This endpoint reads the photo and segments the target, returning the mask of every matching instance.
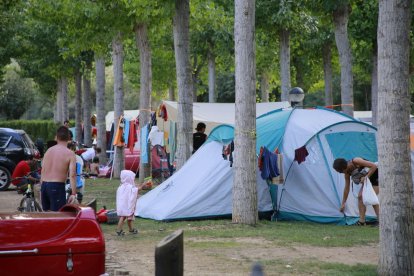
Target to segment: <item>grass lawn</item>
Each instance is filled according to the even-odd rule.
[[[214,258],[216,264],[225,266],[240,265],[243,276],[247,275],[252,263],[257,261],[264,265],[266,275],[307,275],[311,274],[318,275],[376,275],[376,265],[370,264],[348,264],[326,261],[316,256],[312,258],[274,258],[269,250],[273,248],[289,250],[305,247],[321,251],[338,249],[338,255],[347,252],[346,248],[355,248],[359,246],[377,245],[379,240],[379,229],[374,227],[360,227],[329,225],[301,222],[274,222],[262,220],[254,227],[243,225],[233,224],[230,219],[169,222],[162,222],[145,219],[137,218],[133,224],[140,230],[139,239],[128,235],[119,240],[120,243],[136,243],[138,247],[143,244],[157,244],[161,239],[178,229],[184,229],[184,243],[185,251],[189,250],[195,254],[207,254],[209,258]],[[96,198],[98,210],[104,205],[108,209],[114,209],[116,190],[119,184],[119,180],[100,179],[88,179],[85,189],[84,202],[88,202],[91,198]],[[114,235],[116,226],[103,224],[102,228],[105,235]],[[254,249],[258,252],[270,252],[268,256],[264,254],[248,255]],[[239,253],[242,258],[229,258],[233,251]],[[243,255],[244,250],[247,255]]]

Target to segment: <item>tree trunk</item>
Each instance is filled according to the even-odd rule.
[[[350,44],[348,36],[347,27],[349,16],[349,6],[345,4],[338,7],[333,13],[333,17],[335,37],[337,47],[339,55],[341,71],[341,99],[342,109],[344,113],[350,116],[353,116],[354,107],[353,104],[353,86],[352,63],[352,56]]]
[[[269,75],[267,72],[263,71],[261,75],[260,83],[261,97],[261,102],[269,102]]]
[[[279,34],[280,46],[280,64],[281,86],[281,101],[289,101],[289,91],[291,88],[290,62],[290,54],[289,31],[285,29],[282,29]]]
[[[377,47],[377,43],[375,42],[373,47],[372,60],[371,84],[371,101],[372,121],[372,125],[377,126],[378,110],[378,60]]]
[[[199,73],[199,66],[197,56],[198,55],[194,55],[194,62],[192,72],[192,88],[193,102],[197,102],[197,92],[198,86],[197,88],[198,83]]]
[[[104,56],[97,55],[95,56],[96,78],[96,103],[97,121],[96,125],[97,129],[97,146],[102,149],[99,157],[100,164],[106,164],[107,159],[106,150],[107,146],[106,131],[106,125],[105,118],[106,114],[105,107],[105,60]]]
[[[62,99],[61,79],[60,78],[57,80],[56,95],[56,107],[54,115],[54,121],[57,123],[63,123],[62,118],[62,102],[61,97]]]
[[[68,101],[68,80],[66,77],[62,77],[61,80],[61,93],[62,99],[61,97],[62,103],[62,122],[66,121],[64,120],[69,120]]]
[[[76,136],[75,138],[77,142],[83,142],[82,129],[82,76],[78,68],[75,72],[75,88],[76,92],[75,99],[75,122]]]
[[[324,77],[325,87],[325,105],[328,106],[332,106],[333,104],[333,93],[332,78],[333,74],[332,67],[332,59],[331,44],[326,42],[323,46],[322,52],[323,62]]]
[[[175,95],[174,86],[171,82],[168,89],[168,96],[169,94],[168,99],[171,101],[175,101]]]
[[[236,96],[236,112],[235,116],[237,118],[235,125],[235,147],[234,154],[236,157],[234,161],[233,205],[232,222],[253,225],[257,224],[258,220],[257,199],[256,172],[256,99],[255,54],[255,0],[235,0],[235,21],[234,25],[235,39],[235,62]]]
[[[123,82],[123,47],[122,36],[120,32],[114,37],[112,43],[112,50],[114,82],[114,120],[115,128],[117,128],[120,116],[124,113],[124,105]],[[124,156],[124,147],[114,146],[115,153],[114,151],[113,171],[113,175],[116,179],[120,177],[120,172],[124,169],[125,165]]]
[[[214,46],[210,44],[208,56],[208,84],[209,102],[213,104],[216,100],[215,92],[215,88],[216,82],[215,84],[216,76],[216,68],[215,55],[213,51],[214,50]]]
[[[380,251],[378,271],[380,275],[414,275],[414,218],[413,185],[411,171],[409,140],[410,127],[409,123],[410,107],[410,88],[409,69],[411,6],[411,0],[392,1],[388,0],[379,0],[378,40],[378,106],[380,111],[378,115],[378,143],[379,165],[380,201]]]
[[[90,81],[91,73],[91,65],[87,64],[84,72],[83,79],[83,87],[84,91],[83,96],[83,125],[84,143],[86,147],[90,147],[92,146],[92,142],[91,109],[91,79]]]
[[[175,11],[173,28],[174,34],[174,45],[176,62],[176,66],[178,90],[178,106],[177,129],[177,145],[176,158],[177,162],[176,169],[179,170],[191,155],[192,137],[193,113],[192,82],[190,59],[189,30],[189,16],[190,12],[189,7],[189,0],[175,0]]]
[[[140,63],[140,94],[139,111],[140,109],[139,118],[139,126],[143,127],[150,122],[151,110],[151,102],[152,80],[152,72],[151,49],[147,31],[147,24],[137,24],[135,27],[135,31],[136,45],[139,51]],[[141,158],[139,168],[139,182],[143,183],[145,178],[151,175],[151,162],[144,164]]]

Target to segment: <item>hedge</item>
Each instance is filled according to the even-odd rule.
[[[7,128],[17,129],[21,129],[25,131],[30,137],[34,141],[39,138],[43,139],[44,143],[50,140],[54,140],[57,128],[60,125],[51,120],[12,120],[10,121],[0,121],[0,127]]]

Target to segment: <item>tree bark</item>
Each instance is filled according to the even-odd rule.
[[[372,60],[371,84],[371,101],[372,121],[372,125],[377,126],[378,110],[378,60],[377,47],[377,43],[375,42],[373,47]]]
[[[69,120],[68,101],[68,80],[66,77],[62,77],[61,80],[61,90],[62,114],[62,124],[65,120]]]
[[[84,141],[83,141],[86,147],[90,147],[92,146],[92,142],[91,109],[91,64],[87,64],[85,70],[84,69],[83,82],[83,87],[84,91],[83,96],[83,127]]]
[[[56,104],[54,116],[54,121],[57,123],[63,123],[62,118],[62,102],[61,98],[62,98],[61,80],[60,77],[57,81],[56,94]]]
[[[332,78],[333,74],[332,67],[332,59],[331,44],[327,43],[326,42],[323,46],[322,52],[323,62],[324,77],[325,87],[325,105],[328,106],[332,106],[333,104],[333,93]]]
[[[114,120],[115,128],[117,128],[120,116],[123,115],[124,109],[124,104],[123,81],[123,47],[122,36],[120,32],[114,37],[112,43],[112,56],[113,60],[114,82]],[[114,149],[113,173],[113,177],[118,178],[120,177],[120,172],[125,168],[124,153],[124,147],[115,146]]]
[[[173,28],[174,34],[174,45],[176,62],[176,66],[178,90],[178,105],[177,128],[177,134],[176,169],[179,170],[191,155],[192,137],[193,113],[192,82],[190,59],[189,32],[189,16],[190,12],[189,7],[189,0],[175,0],[175,11]]]
[[[140,94],[139,111],[140,109],[139,118],[139,123],[140,127],[144,127],[150,122],[151,110],[151,102],[152,80],[152,70],[151,49],[147,31],[147,24],[137,24],[135,27],[135,31],[136,45],[139,51],[140,63]],[[139,182],[143,183],[145,178],[151,175],[151,161],[147,164],[143,163],[141,158],[139,168]]]
[[[209,46],[208,61],[208,88],[209,98],[209,102],[212,103],[216,102],[215,88],[216,84],[216,64],[214,51],[214,46],[210,44]]]
[[[105,60],[104,56],[99,55],[95,55],[96,85],[96,103],[97,121],[96,125],[97,129],[97,146],[102,149],[100,155],[99,153],[99,158],[100,164],[106,164],[107,159],[106,150],[107,146],[106,131],[106,126],[105,117],[106,113],[105,108]]]
[[[289,101],[289,92],[291,88],[291,84],[290,63],[290,46],[289,39],[290,41],[289,35],[290,37],[289,31],[285,29],[281,29],[279,33],[280,47],[280,63],[281,85],[281,101]]]
[[[82,129],[82,76],[78,68],[75,72],[75,88],[76,92],[75,99],[75,122],[76,136],[75,138],[77,142],[83,142]]]
[[[409,139],[410,127],[409,123],[410,107],[410,84],[409,71],[411,7],[411,0],[379,0],[378,43],[378,104],[380,112],[378,114],[378,137],[380,198],[380,251],[378,271],[380,275],[414,275],[414,217],[413,186],[411,169]]]
[[[236,102],[235,145],[234,154],[236,157],[234,161],[233,205],[232,221],[235,223],[254,225],[258,223],[257,199],[256,172],[256,97],[255,46],[255,0],[235,0],[235,21],[234,25],[235,35],[235,58]]]
[[[175,93],[174,86],[171,82],[169,85],[168,92],[168,96],[169,94],[168,99],[171,101],[175,101]]]
[[[348,36],[347,27],[349,16],[349,6],[345,4],[346,5],[340,5],[333,13],[334,30],[336,43],[339,55],[341,71],[341,99],[342,109],[344,113],[348,115],[353,117],[354,106],[353,105],[353,86],[352,63],[352,56],[350,44]]]
[[[261,97],[261,102],[269,102],[269,75],[267,72],[263,71],[261,75],[260,83]]]

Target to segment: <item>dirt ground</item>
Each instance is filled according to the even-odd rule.
[[[250,268],[246,267],[246,263],[252,264],[256,259],[276,261],[292,271],[283,274],[301,275],[294,270],[296,261],[319,261],[351,265],[362,264],[369,264],[376,265],[378,261],[378,245],[350,247],[336,247],[332,248],[308,246],[299,244],[287,247],[278,247],[259,237],[252,239],[245,238],[235,240],[241,245],[237,250],[221,248],[216,249],[199,247],[186,246],[186,244],[207,243],[211,241],[207,239],[189,238],[184,238],[185,245],[184,265],[185,275],[245,275]],[[106,260],[107,270],[110,275],[154,275],[155,266],[154,257],[156,242],[142,241],[137,248],[136,242],[128,242],[131,237],[118,237],[112,234],[106,234]],[[0,212],[15,212],[22,197],[14,190],[0,192]],[[265,275],[282,275],[279,273],[268,271],[264,265]],[[235,239],[222,239],[221,242],[231,242]],[[132,238],[139,239],[139,234]]]

